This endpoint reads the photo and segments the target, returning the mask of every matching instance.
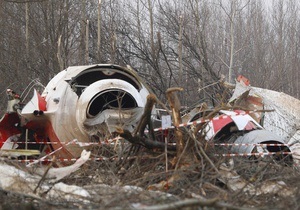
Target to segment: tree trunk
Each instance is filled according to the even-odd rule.
[[[154,28],[153,13],[153,8],[151,2],[151,0],[148,0],[148,7],[150,22],[150,35],[151,51],[151,55],[154,62],[155,56],[155,52],[154,37]]]
[[[25,17],[26,15],[25,19],[26,23],[25,28],[26,28],[25,30],[26,50],[26,58],[27,68],[31,69],[30,68],[29,55],[29,2],[26,2],[25,5]]]
[[[101,59],[101,54],[100,50],[101,46],[101,7],[102,3],[101,5],[101,0],[99,0],[98,5],[98,14],[97,29],[97,55],[98,63]]]
[[[63,59],[62,60],[61,49],[61,37],[62,37],[60,34],[58,41],[58,42],[57,57],[60,69],[61,72],[64,68]]]
[[[86,37],[85,42],[85,62],[88,66],[89,62],[89,20],[87,20],[86,23],[86,33],[85,37],[86,35],[85,39]]]
[[[230,18],[230,43],[231,41],[230,46],[230,58],[229,69],[228,82],[231,83],[232,83],[232,73],[233,69],[234,55],[234,46],[235,48],[234,43],[235,42],[234,35],[234,22],[236,10],[235,9],[235,1],[232,2],[233,6],[233,10]]]
[[[177,159],[180,157],[184,149],[185,143],[183,140],[183,135],[181,131],[180,131],[178,127],[181,122],[181,117],[180,113],[181,105],[178,97],[176,92],[178,91],[182,91],[184,89],[180,88],[169,88],[166,92],[166,94],[170,108],[171,108],[174,126],[176,127],[175,130],[176,145],[177,155]]]

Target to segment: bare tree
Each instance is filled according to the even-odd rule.
[[[89,20],[86,20],[86,27],[85,42],[85,63],[88,64],[89,64]]]
[[[0,2],[1,29],[0,34],[0,54],[1,70],[6,79],[0,86],[4,89],[18,80],[17,86],[21,89],[38,76],[44,84],[56,73],[70,65],[81,65],[86,63],[111,62],[123,65],[128,64],[139,71],[140,76],[144,76],[159,98],[165,99],[165,91],[170,87],[178,86],[184,88],[180,97],[183,106],[206,99],[219,103],[216,94],[225,91],[219,82],[223,73],[231,82],[236,74],[242,74],[250,79],[252,85],[283,91],[299,98],[300,87],[298,66],[300,62],[299,51],[299,2],[295,0],[287,1],[274,0],[272,5],[266,6],[263,1],[236,0],[230,1],[226,0],[202,1],[197,0],[181,1],[150,0],[120,1],[113,0],[105,1],[36,0],[22,1],[6,0]]]
[[[227,64],[228,68],[228,80],[231,84],[233,80],[233,76],[234,60],[235,54],[236,54],[242,49],[236,49],[235,45],[236,41],[236,28],[235,30],[236,25],[236,21],[237,17],[241,15],[242,11],[245,7],[249,5],[250,0],[245,1],[241,0],[233,0],[225,3],[221,0],[219,0],[219,5],[225,14],[229,22],[229,38],[227,39],[229,43],[229,64]]]
[[[26,56],[27,62],[28,64],[29,55],[30,57],[29,52],[29,2],[26,2],[25,5],[25,17],[26,15],[25,20],[26,20],[25,25],[25,29],[26,27],[25,31],[26,47]]]
[[[155,53],[154,36],[154,28],[153,11],[153,6],[151,0],[148,0],[148,5],[149,19],[150,35],[150,42],[152,59],[154,60],[155,58]]]
[[[101,16],[102,18],[101,13],[102,0],[99,0],[98,3],[98,9],[97,18],[98,16],[97,25],[97,50],[98,60],[100,60],[100,56],[101,52],[100,50],[101,46]]]
[[[81,38],[79,52],[79,60],[81,65],[85,64],[86,60],[85,59],[86,39],[86,24],[87,26],[86,5],[87,4],[86,0],[82,0],[81,3],[81,9],[80,16],[81,14],[80,29],[80,36]]]

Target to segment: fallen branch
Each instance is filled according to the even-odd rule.
[[[35,195],[38,188],[39,188],[46,178],[47,175],[49,171],[52,166],[54,161],[55,161],[55,155],[52,159],[51,163],[48,165],[43,175],[39,181],[36,187],[33,192]]]
[[[144,134],[145,129],[148,124],[149,127],[149,131],[151,136],[154,137],[151,120],[151,113],[154,105],[157,101],[157,99],[155,95],[153,94],[149,94],[147,97],[147,101],[144,110],[144,112],[138,125],[134,133],[134,135],[143,136]]]
[[[139,135],[134,136],[127,130],[117,129],[117,131],[120,135],[123,138],[127,140],[131,143],[133,144],[140,145],[148,149],[152,149],[156,148],[164,150],[165,148],[166,146],[168,150],[174,151],[176,150],[176,146],[172,145],[167,145],[163,142],[155,141],[154,140],[139,136]]]
[[[154,105],[157,101],[157,97],[153,94],[149,94],[147,97],[147,101],[144,110],[144,112],[138,125],[136,129],[133,133],[133,134],[127,130],[124,130],[120,128],[115,129],[119,133],[121,137],[125,139],[134,145],[139,145],[144,147],[148,149],[152,149],[157,148],[162,149],[164,150],[167,146],[167,149],[172,151],[176,150],[176,146],[171,145],[167,145],[163,142],[155,141],[155,138],[151,121],[151,113]],[[149,126],[149,137],[145,137],[144,132],[147,125]]]
[[[144,210],[167,210],[180,209],[190,207],[212,207],[221,208],[229,210],[254,210],[256,209],[251,208],[234,206],[223,202],[220,202],[218,198],[213,198],[213,199],[206,200],[208,199],[189,199],[168,204],[158,205],[142,208]]]

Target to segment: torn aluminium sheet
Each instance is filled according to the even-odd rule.
[[[249,108],[256,109],[275,110],[271,112],[265,112],[259,119],[265,129],[275,133],[283,138],[285,142],[290,142],[291,138],[300,128],[300,100],[281,92],[278,92],[271,90],[248,86],[242,83],[237,82],[233,95],[229,101],[229,103],[233,104],[242,105],[247,105]],[[253,99],[251,102],[249,99],[254,97],[257,98],[256,102],[260,101],[261,105],[256,105],[259,103],[253,103]],[[293,139],[298,141],[300,140],[300,139]]]
[[[88,198],[90,197],[89,193],[81,187],[73,185],[67,185],[58,181],[76,171],[82,165],[89,159],[90,153],[84,150],[81,156],[76,163],[70,166],[58,168],[51,168],[48,172],[45,166],[39,166],[39,168],[34,172],[30,174],[27,170],[23,170],[15,167],[4,162],[0,163],[0,188],[9,191],[20,193],[20,192],[26,195],[30,195],[34,197],[41,198],[40,196],[45,192],[48,199],[60,199],[70,201],[76,201],[81,200],[88,203]],[[46,175],[44,181],[40,184],[43,175]]]

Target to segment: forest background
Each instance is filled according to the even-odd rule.
[[[299,70],[300,58],[300,3],[296,0],[184,0],[133,0],[129,1],[118,0],[0,0],[0,66],[1,70],[0,87],[1,111],[5,110],[6,104],[5,92],[7,88],[11,88],[24,96],[23,90],[30,84],[45,84],[56,74],[69,66],[103,63],[112,63],[122,65],[129,65],[139,72],[160,99],[164,100],[166,88],[177,86],[185,88],[180,97],[182,105],[188,106],[197,102],[217,97],[218,90],[216,86],[221,79],[234,83],[234,79],[241,74],[248,78],[253,86],[275,90],[300,98]]]

